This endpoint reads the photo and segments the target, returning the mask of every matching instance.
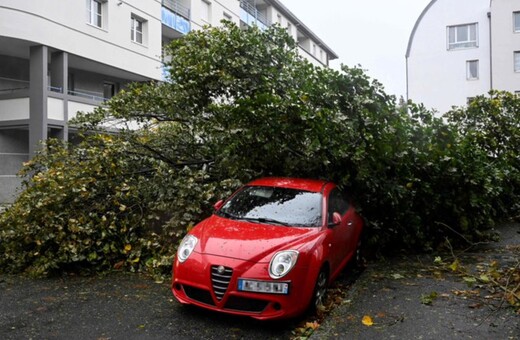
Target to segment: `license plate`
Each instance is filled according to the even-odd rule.
[[[262,293],[287,295],[289,292],[290,282],[266,281],[238,278],[238,290],[241,291]]]

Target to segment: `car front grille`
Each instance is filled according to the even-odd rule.
[[[219,301],[223,298],[228,288],[233,272],[232,268],[215,265],[211,267],[211,278],[213,290],[216,297]],[[219,271],[220,268],[220,273]]]

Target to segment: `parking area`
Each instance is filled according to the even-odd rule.
[[[115,272],[107,275],[90,277],[66,276],[58,278],[34,279],[22,276],[0,275],[0,338],[5,339],[262,339],[291,339],[294,335],[293,331],[302,325],[302,319],[267,323],[209,312],[196,308],[184,308],[172,297],[168,282],[156,283],[149,277],[133,273]],[[394,258],[370,263],[364,272],[354,278],[348,270],[338,279],[346,290],[339,303],[310,337],[316,339],[346,338],[351,339],[438,339],[473,338],[520,339],[520,316],[504,302],[489,298],[492,294],[483,286],[476,285],[470,286],[456,273],[436,273],[432,265],[438,255],[420,255]],[[468,272],[478,273],[479,268],[495,261],[502,267],[517,265],[519,260],[520,224],[510,224],[501,229],[502,241],[461,253],[460,262]]]

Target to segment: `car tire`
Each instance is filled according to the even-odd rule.
[[[311,312],[315,313],[323,308],[325,300],[328,284],[328,272],[326,268],[322,268],[319,273],[317,277],[310,306]]]

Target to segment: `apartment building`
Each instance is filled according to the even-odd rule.
[[[299,44],[300,53],[314,64],[328,66],[329,60],[337,58],[336,54],[279,1],[275,0],[71,0],[64,1],[52,0],[25,1],[14,0],[0,0],[0,204],[11,202],[20,183],[20,179],[16,175],[24,161],[28,160],[38,150],[40,141],[50,137],[71,140],[75,134],[74,128],[68,126],[68,122],[79,111],[90,112],[131,82],[164,79],[161,56],[163,45],[205,25],[219,25],[222,19],[230,20],[244,27],[255,25],[261,28],[277,23],[286,28]]]
[[[441,114],[448,111],[454,106],[465,106],[474,96],[485,94],[493,89],[520,93],[520,0],[432,0],[423,11],[412,30],[406,54],[407,72],[407,97],[415,102],[422,103],[428,108],[434,108]]]

